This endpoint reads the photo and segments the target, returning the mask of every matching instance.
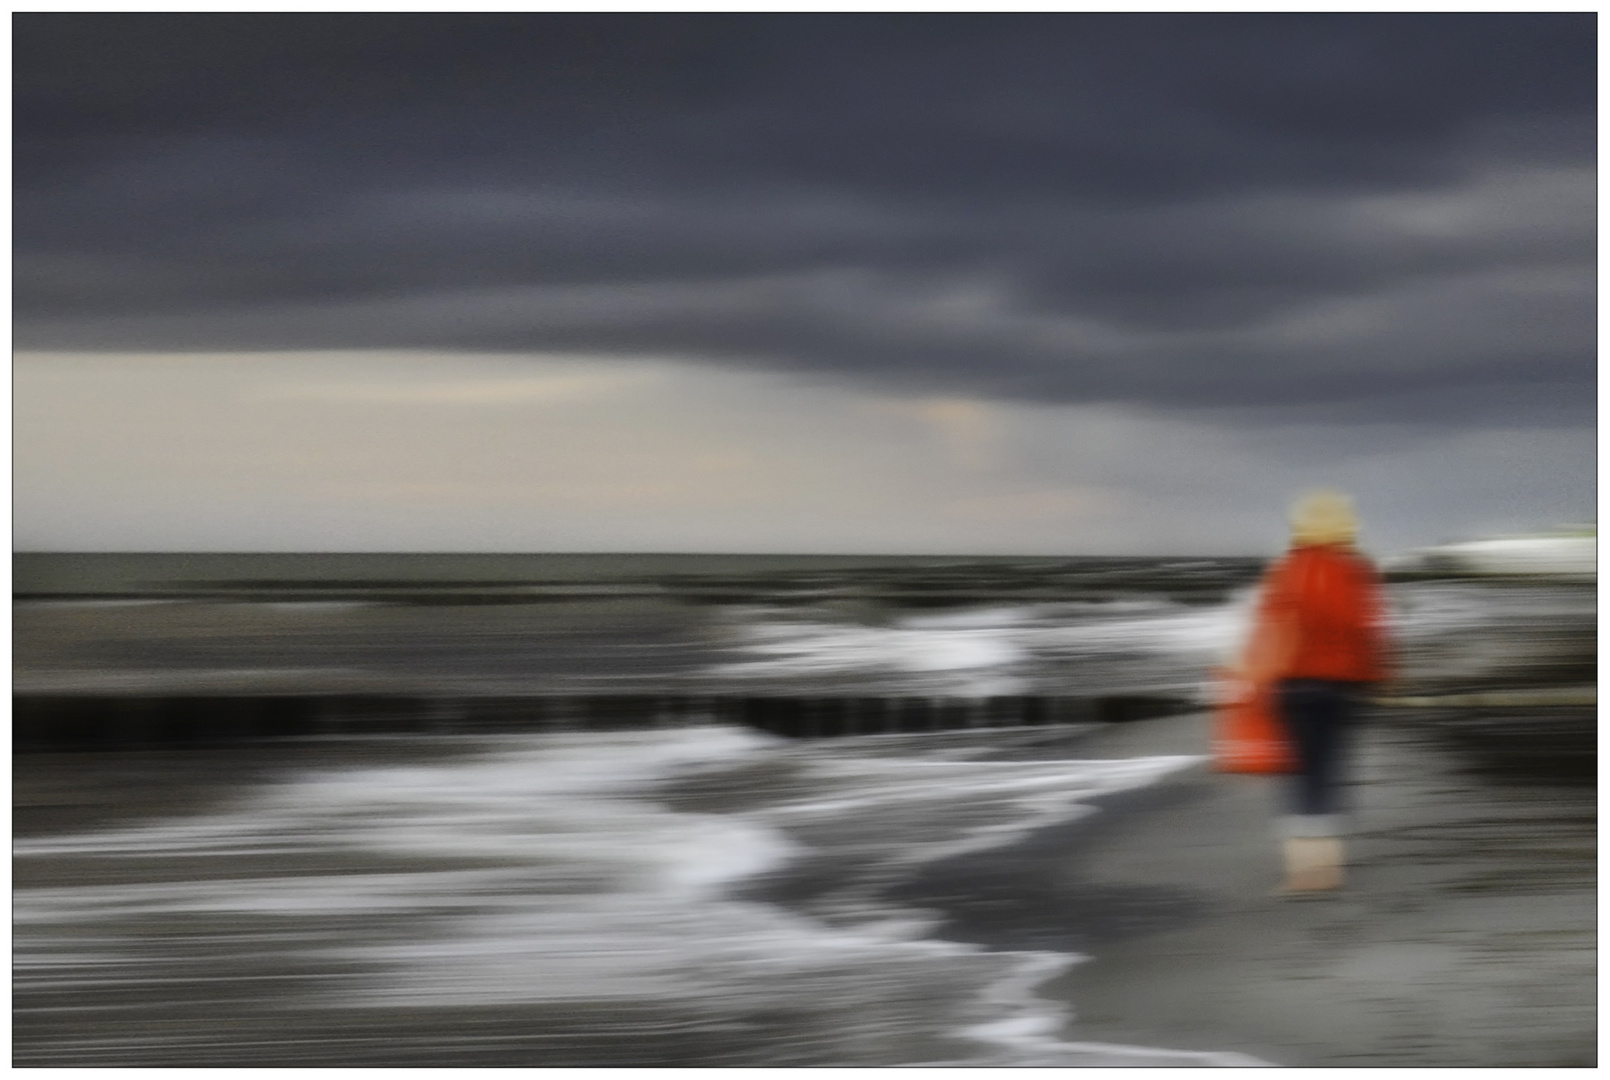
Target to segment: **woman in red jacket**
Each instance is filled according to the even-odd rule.
[[[1381,587],[1374,567],[1354,549],[1357,524],[1350,499],[1335,492],[1317,491],[1299,498],[1291,511],[1292,547],[1265,575],[1244,666],[1248,679],[1273,686],[1275,703],[1299,762],[1292,789],[1293,813],[1285,822],[1286,891],[1302,893],[1337,889],[1342,883],[1343,854],[1339,764],[1362,690],[1385,677],[1385,640]]]

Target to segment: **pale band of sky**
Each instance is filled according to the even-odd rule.
[[[1284,544],[1283,506],[1301,488],[1326,483],[1355,493],[1364,523],[1364,545],[1379,553],[1444,539],[1537,527],[1593,517],[1592,429],[1272,426],[1114,406],[1030,404],[959,397],[902,396],[855,383],[663,359],[385,352],[197,355],[21,353],[14,365],[14,538],[18,550],[635,551],[996,554],[1266,554]]]

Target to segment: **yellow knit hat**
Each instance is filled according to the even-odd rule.
[[[1296,545],[1352,543],[1357,537],[1358,523],[1351,498],[1342,493],[1327,489],[1318,489],[1304,493],[1292,505],[1289,515],[1292,533],[1292,542]]]

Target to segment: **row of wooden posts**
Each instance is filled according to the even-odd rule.
[[[477,697],[395,697],[328,695],[235,696],[114,696],[24,695],[14,698],[14,745],[22,750],[60,746],[108,747],[300,737],[401,733],[438,734],[671,727],[710,723],[740,724],[788,737],[814,738],[1037,725],[1126,721],[1183,710],[1182,702],[1142,695],[951,697],[891,696],[692,696],[688,695]]]

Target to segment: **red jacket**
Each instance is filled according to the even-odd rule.
[[[1249,660],[1268,678],[1305,678],[1376,683],[1386,677],[1386,646],[1382,594],[1379,579],[1370,563],[1346,545],[1308,545],[1295,547],[1267,571],[1258,605]]]

